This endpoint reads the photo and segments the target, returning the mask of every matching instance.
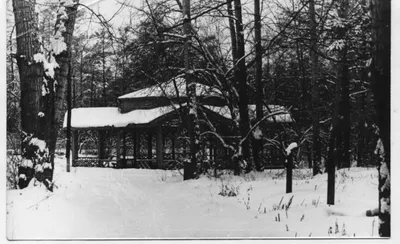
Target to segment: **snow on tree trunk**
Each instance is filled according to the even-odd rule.
[[[70,46],[75,22],[77,6],[73,1],[60,0],[57,15],[55,30],[49,49],[49,54],[44,53],[38,29],[38,15],[35,11],[36,1],[13,0],[13,8],[16,25],[17,41],[17,61],[21,80],[21,103],[22,153],[22,163],[19,169],[21,177],[20,188],[26,187],[31,179],[35,178],[45,183],[50,190],[53,177],[55,147],[60,118],[63,114],[64,88],[66,82],[68,70],[68,62],[70,58]],[[39,140],[40,144],[39,150],[36,144]],[[28,165],[33,167],[25,167]]]
[[[247,81],[247,75],[245,59],[245,45],[243,25],[242,16],[242,6],[240,0],[235,0],[234,2],[236,27],[237,43],[237,67],[235,70],[235,78],[238,84],[239,97],[240,129],[240,133],[243,139],[250,129],[250,123],[248,111],[248,102],[249,104]],[[252,165],[252,154],[251,145],[248,140],[245,140],[241,146],[243,153],[243,159],[251,162],[246,166],[251,167]],[[236,175],[240,174],[240,168],[235,163],[235,173]]]
[[[184,46],[185,70],[185,74],[186,86],[188,102],[188,129],[190,141],[190,162],[184,162],[185,166],[184,171],[184,180],[192,179],[196,177],[198,172],[197,168],[201,161],[200,142],[200,128],[198,118],[198,106],[196,96],[196,84],[193,79],[193,74],[192,70],[191,57],[189,56],[190,50],[191,35],[190,16],[190,0],[184,0],[183,3],[184,30],[184,34],[186,39]]]

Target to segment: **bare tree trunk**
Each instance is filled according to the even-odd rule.
[[[183,3],[184,27],[183,27],[186,40],[184,46],[185,67],[185,71],[186,87],[188,103],[187,102],[188,112],[188,130],[190,141],[190,162],[184,162],[184,180],[192,179],[196,177],[197,171],[197,165],[200,164],[200,129],[198,121],[198,117],[196,94],[196,84],[193,79],[192,74],[192,67],[191,60],[189,56],[190,52],[191,33],[190,18],[190,0],[184,0]]]
[[[261,30],[260,7],[260,0],[254,0],[254,10],[255,32],[255,81],[257,90],[256,95],[257,95],[256,104],[256,108],[257,122],[263,118],[263,97],[262,74],[262,57],[261,34]],[[263,143],[262,142],[262,137],[257,139],[253,139],[253,148],[254,156],[253,154],[255,166],[257,171],[262,171],[261,162],[261,152]]]
[[[236,23],[237,45],[237,68],[235,73],[235,77],[238,84],[239,96],[239,103],[240,125],[240,132],[242,137],[245,137],[250,128],[250,124],[248,110],[248,105],[249,101],[247,89],[247,74],[245,60],[245,46],[243,28],[241,0],[234,0],[235,11]],[[251,153],[249,140],[245,140],[242,145],[242,151],[243,159],[247,161],[247,166],[251,167],[253,162]],[[238,164],[235,168],[235,174],[240,174],[240,169]]]
[[[105,35],[103,31],[102,36],[102,72],[103,90],[103,103],[106,108],[107,104],[106,89],[106,80],[105,71],[106,67],[105,66]]]
[[[346,29],[342,27],[339,31],[338,38],[344,40],[345,45],[339,52],[340,61],[339,66],[339,73],[341,88],[340,109],[339,116],[340,132],[342,140],[342,151],[341,156],[338,162],[338,167],[341,168],[346,167],[350,167],[350,111],[349,88],[349,66],[347,58],[348,49],[347,45],[346,36]],[[339,16],[343,19],[347,19],[348,4],[348,0],[341,0],[339,7]]]
[[[80,72],[79,70],[80,74],[80,98],[82,102],[83,98],[83,49],[80,54]]]
[[[232,0],[226,0],[227,2],[227,10],[229,18],[229,22],[231,41],[232,55],[233,65],[235,65],[237,61],[237,47],[236,32],[234,19],[234,15],[232,5]]]
[[[74,29],[78,6],[76,3],[75,5],[65,6],[65,11],[69,18],[63,21],[66,29],[62,34],[65,43],[67,47],[66,50],[55,56],[55,58],[60,67],[55,70],[54,82],[49,82],[49,88],[50,92],[49,95],[43,98],[47,98],[46,105],[46,114],[51,114],[50,118],[46,118],[46,138],[45,140],[48,144],[51,158],[52,166],[54,170],[54,155],[57,136],[60,126],[60,122],[64,116],[65,86],[67,83],[69,68],[69,64],[71,57],[71,49],[72,37]],[[61,15],[58,15],[56,22],[56,32],[61,19]],[[56,80],[58,84],[54,84]]]
[[[383,146],[379,146],[379,142],[377,148],[380,153],[379,172],[379,220],[380,218],[379,235],[382,237],[391,237],[391,212],[390,165],[390,88],[390,73],[391,63],[390,58],[391,44],[390,40],[391,34],[391,7],[390,0],[370,0],[370,4],[371,8],[374,46],[371,73],[376,112],[376,121],[379,128],[379,134],[380,140]]]
[[[66,171],[69,172],[70,172],[70,166],[71,168],[70,162],[71,164],[70,160],[71,154],[70,156],[71,146],[71,115],[72,115],[71,111],[72,107],[71,100],[71,87],[72,77],[71,72],[72,74],[71,66],[71,62],[70,62],[68,75],[67,88],[67,119],[66,138],[67,139],[66,146]]]
[[[317,79],[318,71],[317,48],[317,35],[316,30],[317,24],[315,18],[315,5],[314,0],[309,0],[309,11],[311,27],[311,48],[310,52],[311,62],[311,74],[312,98],[311,105],[312,115],[313,137],[313,151],[312,149],[313,155],[313,175],[318,174],[320,170],[321,152],[320,144],[319,127],[319,92]]]
[[[332,111],[332,126],[330,138],[329,143],[328,156],[326,164],[326,171],[328,176],[327,189],[327,205],[335,205],[335,168],[337,164],[340,157],[339,143],[340,139],[340,127],[339,123],[340,123],[339,119],[341,99],[340,89],[341,87],[341,79],[335,84],[335,97]]]
[[[358,114],[358,122],[357,129],[358,127],[357,146],[357,167],[361,167],[366,165],[365,159],[366,161],[366,149],[365,138],[366,130],[365,125],[366,121],[365,110],[365,93],[363,93],[358,96],[356,101]],[[361,90],[362,86],[362,82],[366,81],[367,79],[367,74],[366,67],[362,72],[361,78],[361,82],[356,83],[356,88],[357,90]]]

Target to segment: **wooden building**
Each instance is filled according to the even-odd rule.
[[[118,107],[89,107],[72,109],[71,128],[74,132],[88,130],[95,131],[98,139],[97,156],[90,156],[78,157],[78,147],[76,138],[72,138],[72,166],[102,167],[107,166],[122,168],[130,167],[149,168],[160,168],[167,169],[183,167],[184,160],[189,157],[189,145],[185,130],[186,99],[187,101],[185,82],[183,78],[176,78],[168,82],[143,89],[118,97]],[[220,134],[226,139],[230,139],[231,118],[230,111],[223,100],[219,91],[206,85],[196,83],[196,95],[204,113]],[[228,153],[215,138],[208,137],[202,145],[202,149],[205,161],[220,160],[227,160]],[[266,123],[289,123],[293,121],[290,114],[282,106],[270,105],[265,109],[266,113],[282,111],[280,115],[275,115],[267,119]],[[105,154],[105,139],[112,139],[111,147],[109,155]],[[255,119],[255,105],[249,105],[249,114],[251,119]],[[66,127],[67,113],[64,119],[64,128]],[[201,131],[207,128],[201,124]],[[72,133],[74,137],[79,133]]]

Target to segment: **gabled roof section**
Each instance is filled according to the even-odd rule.
[[[171,79],[167,82],[159,84],[146,88],[130,93],[123,95],[117,98],[122,100],[127,99],[139,98],[148,97],[168,97],[172,98],[177,97],[186,97],[186,83],[184,78],[179,77]],[[210,86],[198,83],[194,83],[196,84],[196,96],[216,96],[221,97],[221,92],[217,89],[210,87]]]

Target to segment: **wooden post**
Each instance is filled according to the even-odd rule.
[[[71,146],[72,152],[72,166],[75,166],[74,161],[78,158],[77,141],[77,131],[73,131],[72,134],[72,148]]]
[[[210,137],[209,142],[209,158],[210,164],[212,160],[213,162],[214,157],[213,159],[214,154],[213,156],[213,149],[212,140]]]
[[[162,126],[160,125],[158,125],[157,128],[156,146],[157,156],[157,165],[159,169],[162,169],[163,167],[163,149],[164,151],[163,143]]]
[[[152,159],[152,131],[148,131],[147,134],[147,155],[148,153],[147,157],[148,159]]]
[[[133,129],[132,134],[132,136],[134,144],[133,152],[134,162],[135,168],[137,165],[137,144],[138,142],[136,129]]]
[[[117,131],[116,142],[116,160],[117,166],[118,168],[122,168],[123,167],[121,163],[120,156],[120,143],[121,131],[119,130]]]
[[[123,143],[123,152],[122,156],[125,161],[126,159],[126,150],[127,152],[126,147],[126,135],[125,130],[122,131]]]
[[[123,166],[125,168],[127,167],[126,152],[127,151],[126,148],[126,134],[125,129],[122,130],[123,144],[123,152],[122,156]]]
[[[286,181],[286,193],[291,193],[292,191],[292,180],[293,162],[293,158],[292,153],[289,153],[289,155],[287,155],[287,164]]]

